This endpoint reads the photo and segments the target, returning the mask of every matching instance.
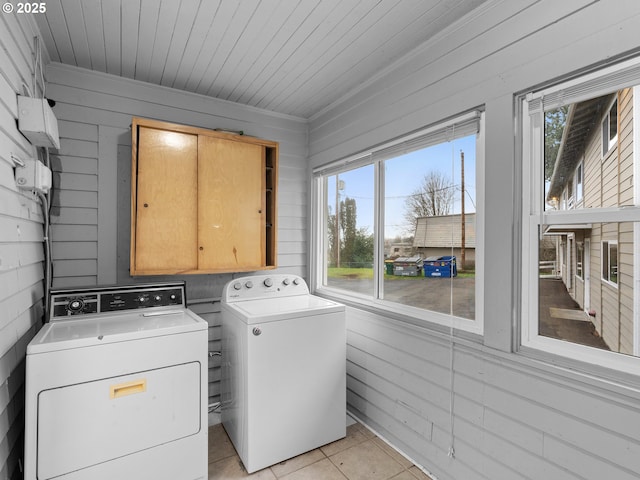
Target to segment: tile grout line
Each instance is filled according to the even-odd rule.
[[[400,467],[401,470],[391,474],[382,480],[391,480],[399,475],[406,473],[417,480],[429,480],[428,476],[406,458],[401,456],[406,462],[400,460],[394,456],[395,451],[381,438],[363,425],[357,423],[349,426],[345,437],[300,455],[305,455],[320,451],[319,457],[309,463],[296,466],[294,470],[278,472],[278,465],[284,465],[298,457],[283,461],[278,464],[267,467],[272,477],[277,480],[285,478],[322,461],[328,460],[344,480],[351,480],[345,471],[334,461],[336,456],[369,442],[387,458]],[[223,428],[223,432],[232,448],[223,456],[209,462],[209,467],[224,460],[234,459],[244,472],[243,476],[237,478],[249,478],[252,474],[248,474],[228,436]],[[418,472],[411,471],[415,467]],[[420,477],[418,473],[425,475]]]

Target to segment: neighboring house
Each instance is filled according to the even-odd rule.
[[[405,242],[397,243],[385,242],[385,258],[393,258],[411,256],[413,252],[413,244]]]
[[[420,254],[424,258],[435,256],[443,256],[452,255],[456,256],[459,265],[461,265],[462,229],[462,219],[460,214],[451,215],[418,217],[413,245],[416,254]],[[471,268],[475,266],[476,228],[476,213],[466,213],[465,218],[465,268]]]
[[[634,196],[634,156],[637,149],[633,139],[633,98],[640,90],[636,87],[621,90],[616,93],[570,105],[561,143],[546,198],[548,204],[559,210],[617,207],[638,203]],[[611,350],[633,355],[634,318],[640,314],[634,300],[639,295],[634,290],[634,259],[639,243],[634,237],[634,228],[631,222],[557,225],[546,229],[545,236],[558,239],[556,259],[560,275],[569,293],[584,311],[589,313],[597,331]]]

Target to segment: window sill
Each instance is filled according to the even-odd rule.
[[[552,365],[566,368],[581,374],[619,383],[637,389],[640,395],[640,358],[620,353],[616,353],[565,341],[542,336],[536,336],[521,345],[518,353]]]
[[[627,363],[636,363],[634,367],[627,369],[619,366],[601,365],[587,360],[570,357],[566,355],[550,352],[531,346],[521,346],[516,355],[522,363],[534,366],[538,369],[545,372],[547,378],[551,375],[558,377],[560,381],[570,380],[591,386],[600,389],[608,394],[613,393],[632,398],[635,405],[640,400],[640,377],[638,373],[638,365],[640,359],[635,357],[629,357]]]
[[[448,333],[452,327],[457,331],[468,333],[470,339],[481,342],[483,332],[482,323],[479,319],[471,320],[387,301],[374,299],[360,295],[329,287],[316,288],[312,293],[321,297],[340,302],[350,307],[385,316],[404,323],[427,328],[434,331]]]

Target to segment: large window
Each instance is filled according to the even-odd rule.
[[[522,345],[630,372],[638,372],[640,351],[640,269],[638,262],[640,251],[640,121],[640,61],[633,60],[526,95],[522,100],[523,124],[523,220]]]
[[[325,209],[324,233],[326,241],[326,250],[325,265],[327,274],[325,285],[370,296],[374,293],[373,275],[374,253],[374,166],[370,164],[357,168],[347,169],[324,178],[324,191]]]
[[[428,128],[354,156],[317,169],[314,174],[316,192],[315,219],[314,272],[312,285],[317,291],[398,314],[449,325],[477,332],[482,332],[481,312],[482,234],[482,196],[478,189],[482,173],[482,112],[474,111],[447,122]]]

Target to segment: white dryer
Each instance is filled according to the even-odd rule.
[[[342,438],[346,435],[346,347],[345,306],[311,295],[303,279],[294,275],[273,274],[244,277],[233,280],[224,287],[222,298],[222,422],[247,470],[251,473]]]
[[[28,345],[26,358],[25,479],[104,480],[139,478],[174,480],[207,479],[207,383],[208,343],[207,322],[186,308],[184,283],[51,291],[50,319]]]

